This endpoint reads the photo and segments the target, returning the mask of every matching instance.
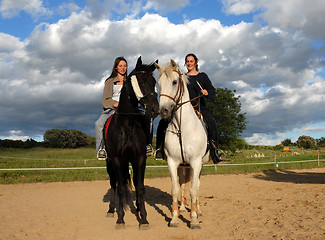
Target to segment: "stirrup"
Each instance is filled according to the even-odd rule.
[[[164,160],[163,156],[162,151],[159,147],[155,152],[154,157],[155,160],[159,161]]]
[[[97,154],[97,160],[104,161],[107,159],[107,154],[105,149],[100,149]]]
[[[153,153],[152,145],[151,144],[147,144],[149,145],[146,145],[146,154],[147,156],[151,156]]]
[[[223,160],[227,158],[227,156],[222,150],[218,149],[217,152],[218,156],[220,160]]]

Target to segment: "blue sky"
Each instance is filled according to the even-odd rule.
[[[163,64],[173,58],[183,67],[184,56],[191,51],[200,58],[199,69],[207,73],[215,87],[225,87],[236,90],[242,104],[242,111],[246,113],[248,124],[243,136],[249,144],[274,145],[289,137],[294,142],[300,135],[307,135],[316,138],[325,137],[325,70],[325,43],[324,18],[325,2],[321,0],[314,0],[312,4],[306,5],[304,0],[287,1],[277,0],[217,0],[213,1],[167,0],[141,0],[137,1],[113,0],[64,1],[40,0],[0,0],[0,138],[23,139],[31,138],[41,141],[45,131],[54,128],[64,128],[80,130],[90,135],[94,135],[94,123],[98,117],[101,109],[100,101],[105,77],[109,76],[114,58],[122,55],[128,59],[131,71],[139,54],[145,62],[151,62],[157,59]]]

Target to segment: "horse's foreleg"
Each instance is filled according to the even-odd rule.
[[[178,179],[177,168],[178,170],[178,165],[174,164],[172,160],[168,160],[168,165],[171,176],[172,187],[171,191],[173,200],[172,203],[172,219],[169,225],[171,227],[176,227],[178,226],[180,222],[179,217],[178,203],[179,189],[180,189]]]
[[[135,184],[136,192],[136,202],[137,210],[140,214],[140,223],[139,228],[142,230],[149,229],[149,223],[147,220],[147,213],[145,207],[144,197],[145,193],[144,181],[145,167],[145,162],[144,160],[144,164],[142,167],[141,165],[134,168],[134,175],[133,180]]]
[[[116,222],[116,229],[120,229],[125,227],[124,215],[125,215],[124,209],[124,205],[123,200],[124,196],[123,191],[124,191],[123,186],[118,186],[117,190],[118,194],[118,203],[117,212],[118,218]]]
[[[118,204],[116,210],[118,217],[117,221],[116,222],[116,229],[126,228],[125,227],[125,223],[124,219],[125,213],[124,208],[124,204],[127,203],[128,193],[127,181],[126,181],[125,177],[121,168],[121,166],[116,166],[118,165],[114,164],[114,169],[113,169],[117,178],[117,183],[118,181],[117,188]],[[119,161],[119,159],[115,159],[115,161]]]
[[[190,227],[193,229],[199,229],[200,227],[198,217],[198,199],[200,180],[200,175],[202,167],[202,164],[198,163],[192,165],[192,184],[190,189],[191,201],[191,220]]]

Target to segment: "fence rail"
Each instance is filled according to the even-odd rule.
[[[271,165],[271,164],[276,166],[277,169],[279,163],[280,164],[301,163],[314,162],[318,162],[318,166],[320,166],[320,162],[321,162],[325,161],[325,159],[317,159],[315,160],[305,160],[297,161],[277,162],[278,161],[271,162],[251,163],[246,163],[238,164],[232,163],[234,164],[217,164],[219,165],[212,164],[208,164],[203,166],[206,167],[220,167],[235,166],[256,165]],[[79,170],[100,169],[106,169],[106,167],[69,167],[65,168],[18,168],[0,169],[0,171],[33,171],[62,170]],[[146,166],[146,168],[166,168],[169,166],[165,165],[158,165],[154,166]]]

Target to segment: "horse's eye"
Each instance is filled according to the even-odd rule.
[[[176,85],[178,82],[179,81],[175,80],[171,83],[174,85]]]

